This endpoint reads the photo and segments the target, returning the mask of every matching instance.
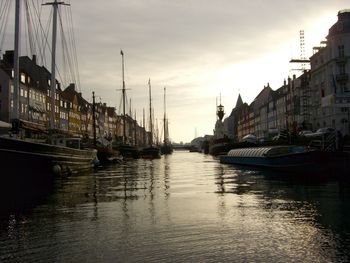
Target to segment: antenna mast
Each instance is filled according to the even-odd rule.
[[[304,34],[304,30],[300,30],[299,32],[300,36],[300,58],[303,60],[307,59],[305,57],[305,43]],[[305,63],[302,63],[301,65],[301,69],[304,70],[305,70]]]

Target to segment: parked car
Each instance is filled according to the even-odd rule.
[[[271,139],[274,141],[282,141],[280,140],[284,141],[288,140],[288,132],[289,131],[283,130],[281,131]]]
[[[316,132],[303,135],[306,137],[314,137],[321,136],[325,134],[334,133],[335,131],[335,129],[331,127],[323,127],[325,128],[321,128],[316,131]]]
[[[303,130],[299,132],[298,135],[301,136],[308,136],[306,135],[311,134],[314,133],[310,130]]]
[[[242,138],[242,142],[247,142],[256,144],[257,142],[257,138],[256,136],[252,134],[249,134],[247,135]]]

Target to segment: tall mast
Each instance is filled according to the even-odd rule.
[[[164,87],[164,118],[163,122],[164,128],[164,144],[166,144],[167,140],[167,136],[166,121],[166,87]]]
[[[125,88],[124,71],[124,54],[122,50],[121,51],[120,53],[122,57],[122,88],[123,106],[123,142],[125,145],[126,141],[126,126],[125,109]]]
[[[93,114],[93,133],[94,145],[95,147],[97,143],[96,138],[96,110],[95,106],[96,108],[95,98],[95,94],[96,93],[92,92],[93,100],[92,110]]]
[[[137,141],[137,128],[136,130],[137,126],[136,115],[136,111],[135,109],[134,118],[134,145],[136,146],[138,144]]]
[[[143,143],[145,146],[146,142],[146,137],[145,134],[146,136],[146,132],[145,117],[145,110],[143,107]]]
[[[150,110],[149,108],[150,116],[150,145],[154,144],[153,143],[153,131],[152,116],[152,108],[151,93],[151,88],[150,77],[149,79],[149,83],[148,81],[149,89],[149,100]]]
[[[20,36],[20,0],[16,0],[15,21],[15,29],[14,50],[14,65],[13,63],[14,71],[14,83],[13,104],[13,119],[18,119],[19,117],[19,87],[20,89],[19,80],[19,60],[20,40],[19,42]]]
[[[51,109],[50,124],[50,128],[53,129],[55,128],[55,110],[56,80],[55,76],[56,72],[56,61],[55,63],[56,57],[56,50],[57,28],[57,17],[58,5],[70,5],[63,2],[57,2],[57,0],[53,1],[55,2],[51,2],[43,4],[44,5],[52,5],[53,9],[53,18],[52,39],[51,60],[51,78],[50,83],[51,89],[50,87],[51,103]]]

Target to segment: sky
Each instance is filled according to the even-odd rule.
[[[229,116],[240,93],[244,102],[251,103],[268,82],[274,91],[283,85],[283,80],[294,74],[299,75],[300,71],[292,70],[298,66],[289,63],[290,58],[300,58],[299,31],[305,30],[305,53],[307,58],[312,55],[312,47],[317,46],[327,36],[328,30],[337,20],[338,11],[350,7],[348,0],[291,0],[287,1],[281,0],[151,0],[68,0],[71,10],[74,25],[75,39],[80,78],[80,89],[87,100],[92,102],[91,95],[93,90],[99,100],[120,109],[122,80],[122,62],[119,50],[123,49],[125,60],[125,81],[128,95],[138,122],[142,122],[143,109],[149,114],[148,80],[150,77],[152,90],[152,101],[155,117],[161,130],[163,114],[163,90],[166,86],[166,110],[169,121],[170,138],[176,142],[189,142],[195,137],[213,133],[216,120],[216,105],[220,99],[226,113],[225,117]],[[7,44],[6,49],[12,49],[11,44]]]

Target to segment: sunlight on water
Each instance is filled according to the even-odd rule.
[[[54,191],[31,207],[2,213],[0,220],[0,262],[31,262],[235,262],[348,262],[350,250],[349,189],[348,184],[333,181],[306,183],[283,179],[283,175],[272,179],[265,173],[220,164],[217,159],[202,154],[177,151],[173,155],[164,157],[159,160],[139,160],[98,169],[94,172],[55,180]]]

